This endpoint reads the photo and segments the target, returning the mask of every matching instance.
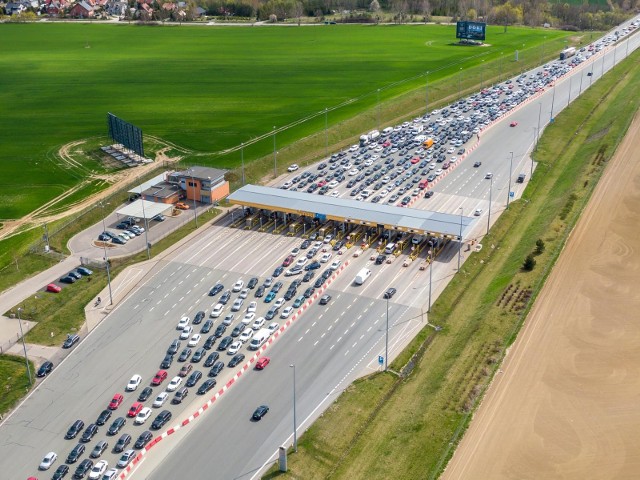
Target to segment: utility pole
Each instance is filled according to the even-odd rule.
[[[245,183],[245,176],[244,159],[244,155],[243,151],[244,147],[244,143],[241,143],[241,156],[242,174],[242,184],[244,187]]]
[[[511,194],[511,186],[512,168],[513,156],[513,152],[510,152],[511,156],[510,163],[510,169],[508,187],[508,191],[507,204],[506,209],[510,208],[509,207],[509,203]]]
[[[325,108],[325,112],[324,110],[325,116],[325,157],[328,157],[328,108]]]
[[[487,235],[489,234],[490,224],[491,213],[492,201],[492,191],[493,175],[490,180],[490,189],[489,204],[488,211],[487,230]]]
[[[276,128],[277,127],[273,126],[273,146],[274,166],[274,178],[277,178],[277,164],[276,143]]]
[[[461,206],[459,207],[460,213],[460,228],[459,241],[458,262],[458,273],[460,270],[461,259],[462,239],[462,235],[463,215],[463,207]]]
[[[542,104],[543,103],[539,102],[539,109],[538,124],[536,132],[535,146],[534,150],[537,150],[537,146],[539,139],[540,132],[541,114],[542,108]]]
[[[28,359],[25,341],[23,331],[21,318],[21,314],[22,308],[19,307],[17,310],[20,330],[20,333],[22,341],[25,359],[25,362],[28,376],[29,384],[30,385],[32,385],[32,379]]]
[[[428,89],[428,81],[429,71],[427,71],[426,76],[425,98],[425,114],[428,114],[429,94]]]

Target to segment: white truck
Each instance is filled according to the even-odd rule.
[[[362,268],[355,277],[354,282],[357,285],[362,285],[367,279],[371,275],[371,271],[370,270],[366,268]]]
[[[271,332],[266,328],[262,328],[256,332],[251,341],[248,347],[251,350],[257,350],[267,341],[271,334]]]
[[[373,130],[368,133],[368,134],[360,136],[360,147],[362,147],[372,142],[373,142],[377,141],[380,136],[380,132],[377,130]]]

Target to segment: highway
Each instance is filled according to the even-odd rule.
[[[419,261],[402,268],[400,258],[390,264],[374,265],[368,253],[353,258],[355,247],[340,257],[348,263],[326,290],[334,297],[328,306],[320,306],[316,300],[265,352],[273,361],[263,372],[248,370],[204,415],[153,447],[128,478],[174,479],[186,475],[191,478],[256,479],[280,445],[292,445],[293,363],[296,371],[297,417],[300,435],[354,379],[378,369],[378,355],[384,355],[387,305],[381,294],[391,285],[399,290],[389,303],[389,356],[393,359],[426,323],[425,306],[429,288],[429,270],[419,270]],[[209,312],[216,301],[207,293],[218,280],[229,289],[237,279],[258,276],[262,282],[294,247],[299,246],[302,239],[213,225],[186,248],[156,267],[141,283],[51,374],[0,427],[0,468],[16,479],[34,475],[43,456],[52,450],[60,457],[50,472],[37,478],[48,478],[77,442],[62,437],[75,418],[91,424],[106,406],[115,392],[123,393],[126,399],[111,419],[123,415],[155,373],[170,343],[178,335],[176,324],[183,315],[193,316],[199,309]],[[513,150],[512,189],[525,188],[513,181],[520,172],[531,173],[527,152],[531,149],[542,104],[541,126],[550,120],[552,100],[555,115],[568,104],[570,84],[572,100],[577,95],[582,75],[582,90],[586,89],[586,73],[594,65],[593,81],[613,66],[614,48],[608,48],[604,55],[577,67],[552,88],[481,133],[479,146],[436,185],[434,198],[417,200],[414,207],[457,213],[462,205],[464,215],[479,207],[485,209],[473,232],[481,235],[485,229],[490,181],[483,178],[488,171],[493,173],[492,219],[505,207],[511,154]],[[455,272],[456,244],[448,244],[434,265],[434,300]],[[169,425],[175,425],[198,409],[218,388],[203,397],[195,395],[194,387],[186,401],[180,406],[165,405],[174,415]],[[135,393],[124,393],[124,387],[132,374],[141,374],[144,382]],[[374,272],[360,288],[353,285],[354,275],[365,265]],[[249,421],[254,408],[266,402],[271,410],[261,422]],[[134,426],[130,418],[123,430],[134,438],[151,425]],[[225,368],[217,381],[220,388],[241,368]],[[85,458],[98,440],[106,438],[106,425],[87,446]],[[633,35],[628,44],[629,53],[637,48],[639,35]],[[181,364],[176,361],[169,370],[169,379],[177,374]],[[616,48],[619,62],[627,48],[626,41]],[[258,299],[258,315],[265,315],[268,305]],[[112,467],[119,455],[104,453]],[[281,296],[294,277],[279,279],[285,283]],[[482,160],[482,168],[472,168],[475,160]],[[520,123],[516,128],[507,126],[513,119]],[[108,439],[111,448],[120,435]],[[224,363],[231,357],[220,351]],[[206,373],[206,369],[195,363],[193,367]],[[148,403],[162,390],[158,386]],[[308,284],[297,289],[299,295]],[[254,299],[251,291],[247,302]]]

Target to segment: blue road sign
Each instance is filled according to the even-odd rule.
[[[384,364],[384,358],[381,354],[378,358],[378,362],[381,366],[382,365]]]

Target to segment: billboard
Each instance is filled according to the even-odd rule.
[[[457,22],[456,34],[456,38],[463,39],[474,40],[478,40],[485,41],[486,23],[464,21]]]
[[[111,113],[108,113],[107,119],[108,123],[109,136],[114,142],[122,144],[126,148],[135,152],[144,158],[143,139],[143,134],[141,129],[119,118]]]

